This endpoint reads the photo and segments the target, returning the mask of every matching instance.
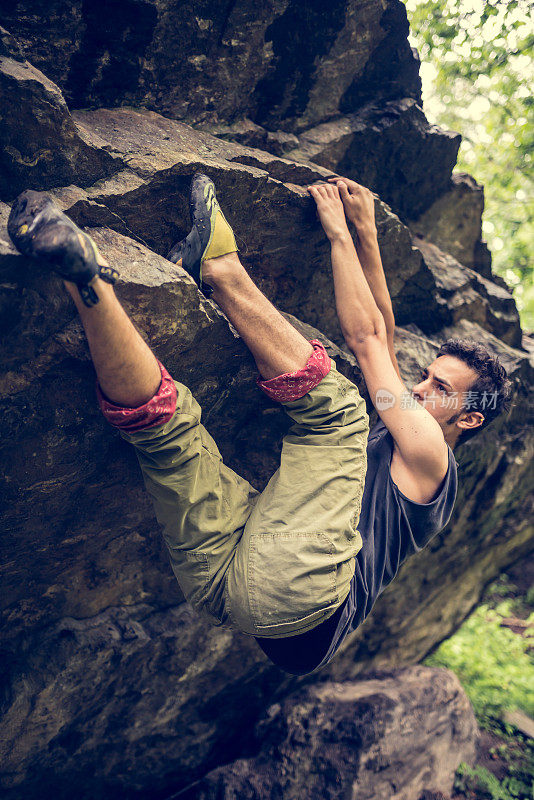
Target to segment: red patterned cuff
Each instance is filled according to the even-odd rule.
[[[110,424],[122,430],[130,432],[137,431],[165,424],[171,419],[176,409],[177,391],[173,380],[162,363],[158,361],[161,372],[162,379],[157,393],[143,405],[136,408],[122,407],[106,398],[97,381],[97,396],[100,408],[105,417]]]
[[[332,363],[323,345],[319,340],[314,339],[309,341],[314,346],[314,351],[303,369],[290,373],[285,374],[266,380],[256,379],[257,384],[271,399],[281,402],[299,399],[316,386],[330,371]]]

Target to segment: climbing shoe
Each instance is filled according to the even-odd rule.
[[[52,199],[44,193],[30,190],[26,190],[17,197],[11,209],[8,222],[8,232],[13,243],[22,254],[35,258],[50,265],[52,269],[65,279],[76,284],[85,305],[89,307],[96,305],[99,299],[92,285],[97,276],[113,285],[119,276],[118,272],[110,267],[98,263],[99,259],[103,260],[94,241],[60,210]]]
[[[232,229],[224,216],[216,197],[214,182],[206,175],[199,172],[193,176],[190,192],[190,212],[192,228],[188,236],[173,247],[166,258],[176,264],[181,258],[183,268],[193,277],[203,294],[208,298],[213,292],[212,287],[202,281],[202,265],[205,260],[238,251],[238,249]]]

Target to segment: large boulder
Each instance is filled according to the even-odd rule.
[[[310,183],[323,179],[330,173],[314,164],[302,164],[218,138],[152,112],[121,108],[74,112],[74,119],[104,143],[106,150],[129,168],[82,191],[70,187],[54,191],[63,208],[80,224],[105,225],[139,240],[163,256],[188,230],[187,192],[191,174],[198,168],[208,171],[216,180],[220,197],[235,229],[243,261],[256,283],[276,305],[320,329],[337,344],[344,343],[336,313],[328,244],[317,222],[314,204],[304,188]],[[514,346],[520,345],[521,333],[518,314],[512,295],[501,286],[476,274],[425,241],[413,236],[391,209],[377,197],[375,211],[381,254],[397,321],[402,325],[413,322],[428,334],[466,315]]]
[[[320,682],[297,692],[270,707],[256,725],[247,749],[251,755],[216,769],[179,795],[184,800],[268,800],[276,796],[289,800],[336,800],[355,796],[360,800],[419,800],[424,793],[442,792],[449,795],[452,790],[455,772],[460,762],[473,763],[478,730],[472,707],[456,677],[446,670],[415,667],[358,681]]]
[[[76,780],[80,797],[165,797],[220,765],[240,757],[251,726],[270,699],[293,683],[266,660],[251,638],[225,629],[210,629],[185,603],[174,579],[132,451],[101,418],[94,398],[94,375],[80,325],[58,279],[37,270],[10,248],[4,228],[1,265],[5,309],[2,358],[7,366],[0,380],[4,426],[2,443],[4,512],[2,618],[4,689],[2,752],[2,785],[5,798],[41,798],[43,783],[55,798],[68,797]],[[371,668],[394,667],[416,662],[459,624],[492,577],[531,548],[529,454],[532,447],[528,389],[534,383],[527,356],[488,336],[489,345],[501,353],[517,388],[512,416],[472,445],[460,448],[461,484],[454,520],[424,553],[406,564],[363,627],[348,639],[344,650],[326,671],[345,681]],[[142,244],[106,227],[91,229],[104,255],[122,271],[117,293],[136,324],[172,373],[190,387],[203,408],[203,419],[229,465],[261,489],[277,466],[280,440],[290,421],[256,389],[253,359],[214,305],[201,297],[190,277]],[[397,329],[398,359],[409,386],[421,365],[431,360],[436,346],[419,331]],[[335,347],[313,328],[288,317],[305,335],[322,337],[341,370],[365,391],[353,357]],[[485,332],[472,328],[468,333],[481,339]],[[446,333],[465,333],[460,327]]]
[[[220,754],[239,755],[239,730],[253,720],[283,676],[267,663],[252,639],[233,632],[209,628],[185,603],[173,576],[148,497],[142,487],[134,453],[103,420],[96,406],[93,371],[83,333],[58,279],[37,271],[10,248],[4,226],[2,230],[3,345],[0,407],[6,415],[2,445],[3,549],[2,609],[3,721],[0,739],[3,797],[36,797],[69,797],[74,779],[82,796],[128,797],[138,791],[165,790],[191,780],[219,762]],[[122,269],[117,293],[135,323],[173,374],[189,386],[203,407],[203,421],[215,437],[227,462],[262,486],[277,466],[279,438],[290,420],[256,388],[253,358],[214,306],[201,297],[194,283],[183,271],[135,241],[107,229],[94,229],[92,233],[105,256]],[[340,358],[339,368],[355,378],[354,360]],[[245,717],[242,704],[250,687]],[[241,457],[249,453],[248,469]],[[229,744],[228,730],[237,734]]]
[[[109,178],[83,190],[73,186],[58,188],[52,194],[78,224],[94,226],[104,225],[138,240],[157,253],[165,255],[176,241],[184,237],[189,229],[188,192],[192,174],[199,168],[210,173],[217,184],[220,199],[235,230],[242,260],[262,291],[278,306],[322,330],[329,338],[340,344],[343,340],[336,313],[328,243],[317,220],[315,205],[305,188],[308,184],[325,178],[328,172],[314,165],[304,165],[220,139],[149,111],[119,108],[74,112],[74,119],[103,140],[107,151],[127,164],[127,168]],[[431,286],[431,276],[412,240],[409,230],[377,197],[376,214],[382,256],[395,308],[401,322],[407,312],[411,321],[423,324],[428,304],[428,294],[422,272]]]
[[[95,0],[43,4],[22,0],[1,11],[21,36],[22,56],[10,39],[1,38],[5,96],[26,122],[17,141],[12,117],[2,119],[1,157],[7,171],[0,208],[0,407],[2,414],[2,664],[1,787],[7,800],[70,796],[161,800],[244,755],[259,716],[299,683],[270,664],[251,638],[229,630],[209,627],[187,606],[173,576],[133,452],[100,415],[95,401],[94,373],[81,326],[59,279],[15,252],[5,230],[10,201],[21,188],[47,188],[75,221],[87,228],[121,276],[116,292],[133,320],[173,375],[191,388],[226,462],[261,490],[278,465],[281,438],[290,420],[256,388],[253,358],[219,309],[201,296],[191,278],[164,258],[171,245],[188,232],[188,190],[192,174],[199,168],[214,176],[224,208],[236,230],[242,260],[258,285],[305,335],[322,339],[341,370],[366,393],[356,361],[346,349],[336,316],[328,249],[305,185],[330,174],[325,167],[279,157],[289,139],[277,134],[278,155],[217,138],[145,108],[101,108],[138,102],[174,117],[232,125],[246,113],[254,123],[290,132],[322,122],[326,113],[350,115],[363,106],[410,98],[420,103],[413,70],[416,59],[406,41],[405,7],[397,0],[363,0],[357,4],[311,5],[305,15],[295,0],[276,0],[254,8],[244,0],[224,8],[206,1],[199,15],[183,4],[121,0],[105,11]],[[532,550],[532,353],[530,340],[520,337],[513,301],[489,272],[480,277],[447,256],[447,241],[418,240],[384,199],[376,196],[375,207],[382,256],[397,320],[397,357],[407,386],[433,358],[440,340],[457,334],[482,342],[501,356],[514,384],[513,409],[485,434],[457,449],[461,487],[452,521],[422,554],[406,563],[365,622],[320,677],[348,681],[371,669],[391,669],[418,661],[456,628],[478,601],[485,585],[503,569]],[[391,704],[392,686],[377,691],[389,708],[385,729],[403,707],[414,720],[418,701],[410,688],[407,706]],[[51,78],[58,82],[72,104],[99,106],[70,114]],[[392,200],[401,196],[393,182],[383,183]],[[440,182],[450,166],[446,158],[434,177]],[[420,173],[407,193],[426,187]],[[416,764],[432,763],[432,747]],[[307,32],[324,28],[307,46]],[[48,78],[23,60],[29,55]],[[423,135],[417,158],[427,158]],[[303,59],[294,61],[295,41]]]

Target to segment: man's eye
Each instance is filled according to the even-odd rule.
[[[438,385],[438,389],[443,392],[446,393],[447,393],[447,391],[445,387]]]

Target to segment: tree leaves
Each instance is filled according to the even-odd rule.
[[[457,165],[459,170],[469,172],[485,186],[486,206],[483,229],[493,255],[494,271],[504,277],[514,291],[524,328],[532,330],[534,326],[534,284],[531,252],[534,239],[534,102],[529,87],[534,84],[533,50],[534,42],[530,21],[530,2],[521,0],[407,0],[412,43],[420,51],[422,66],[424,107],[428,117],[442,127],[460,132],[464,136]]]

